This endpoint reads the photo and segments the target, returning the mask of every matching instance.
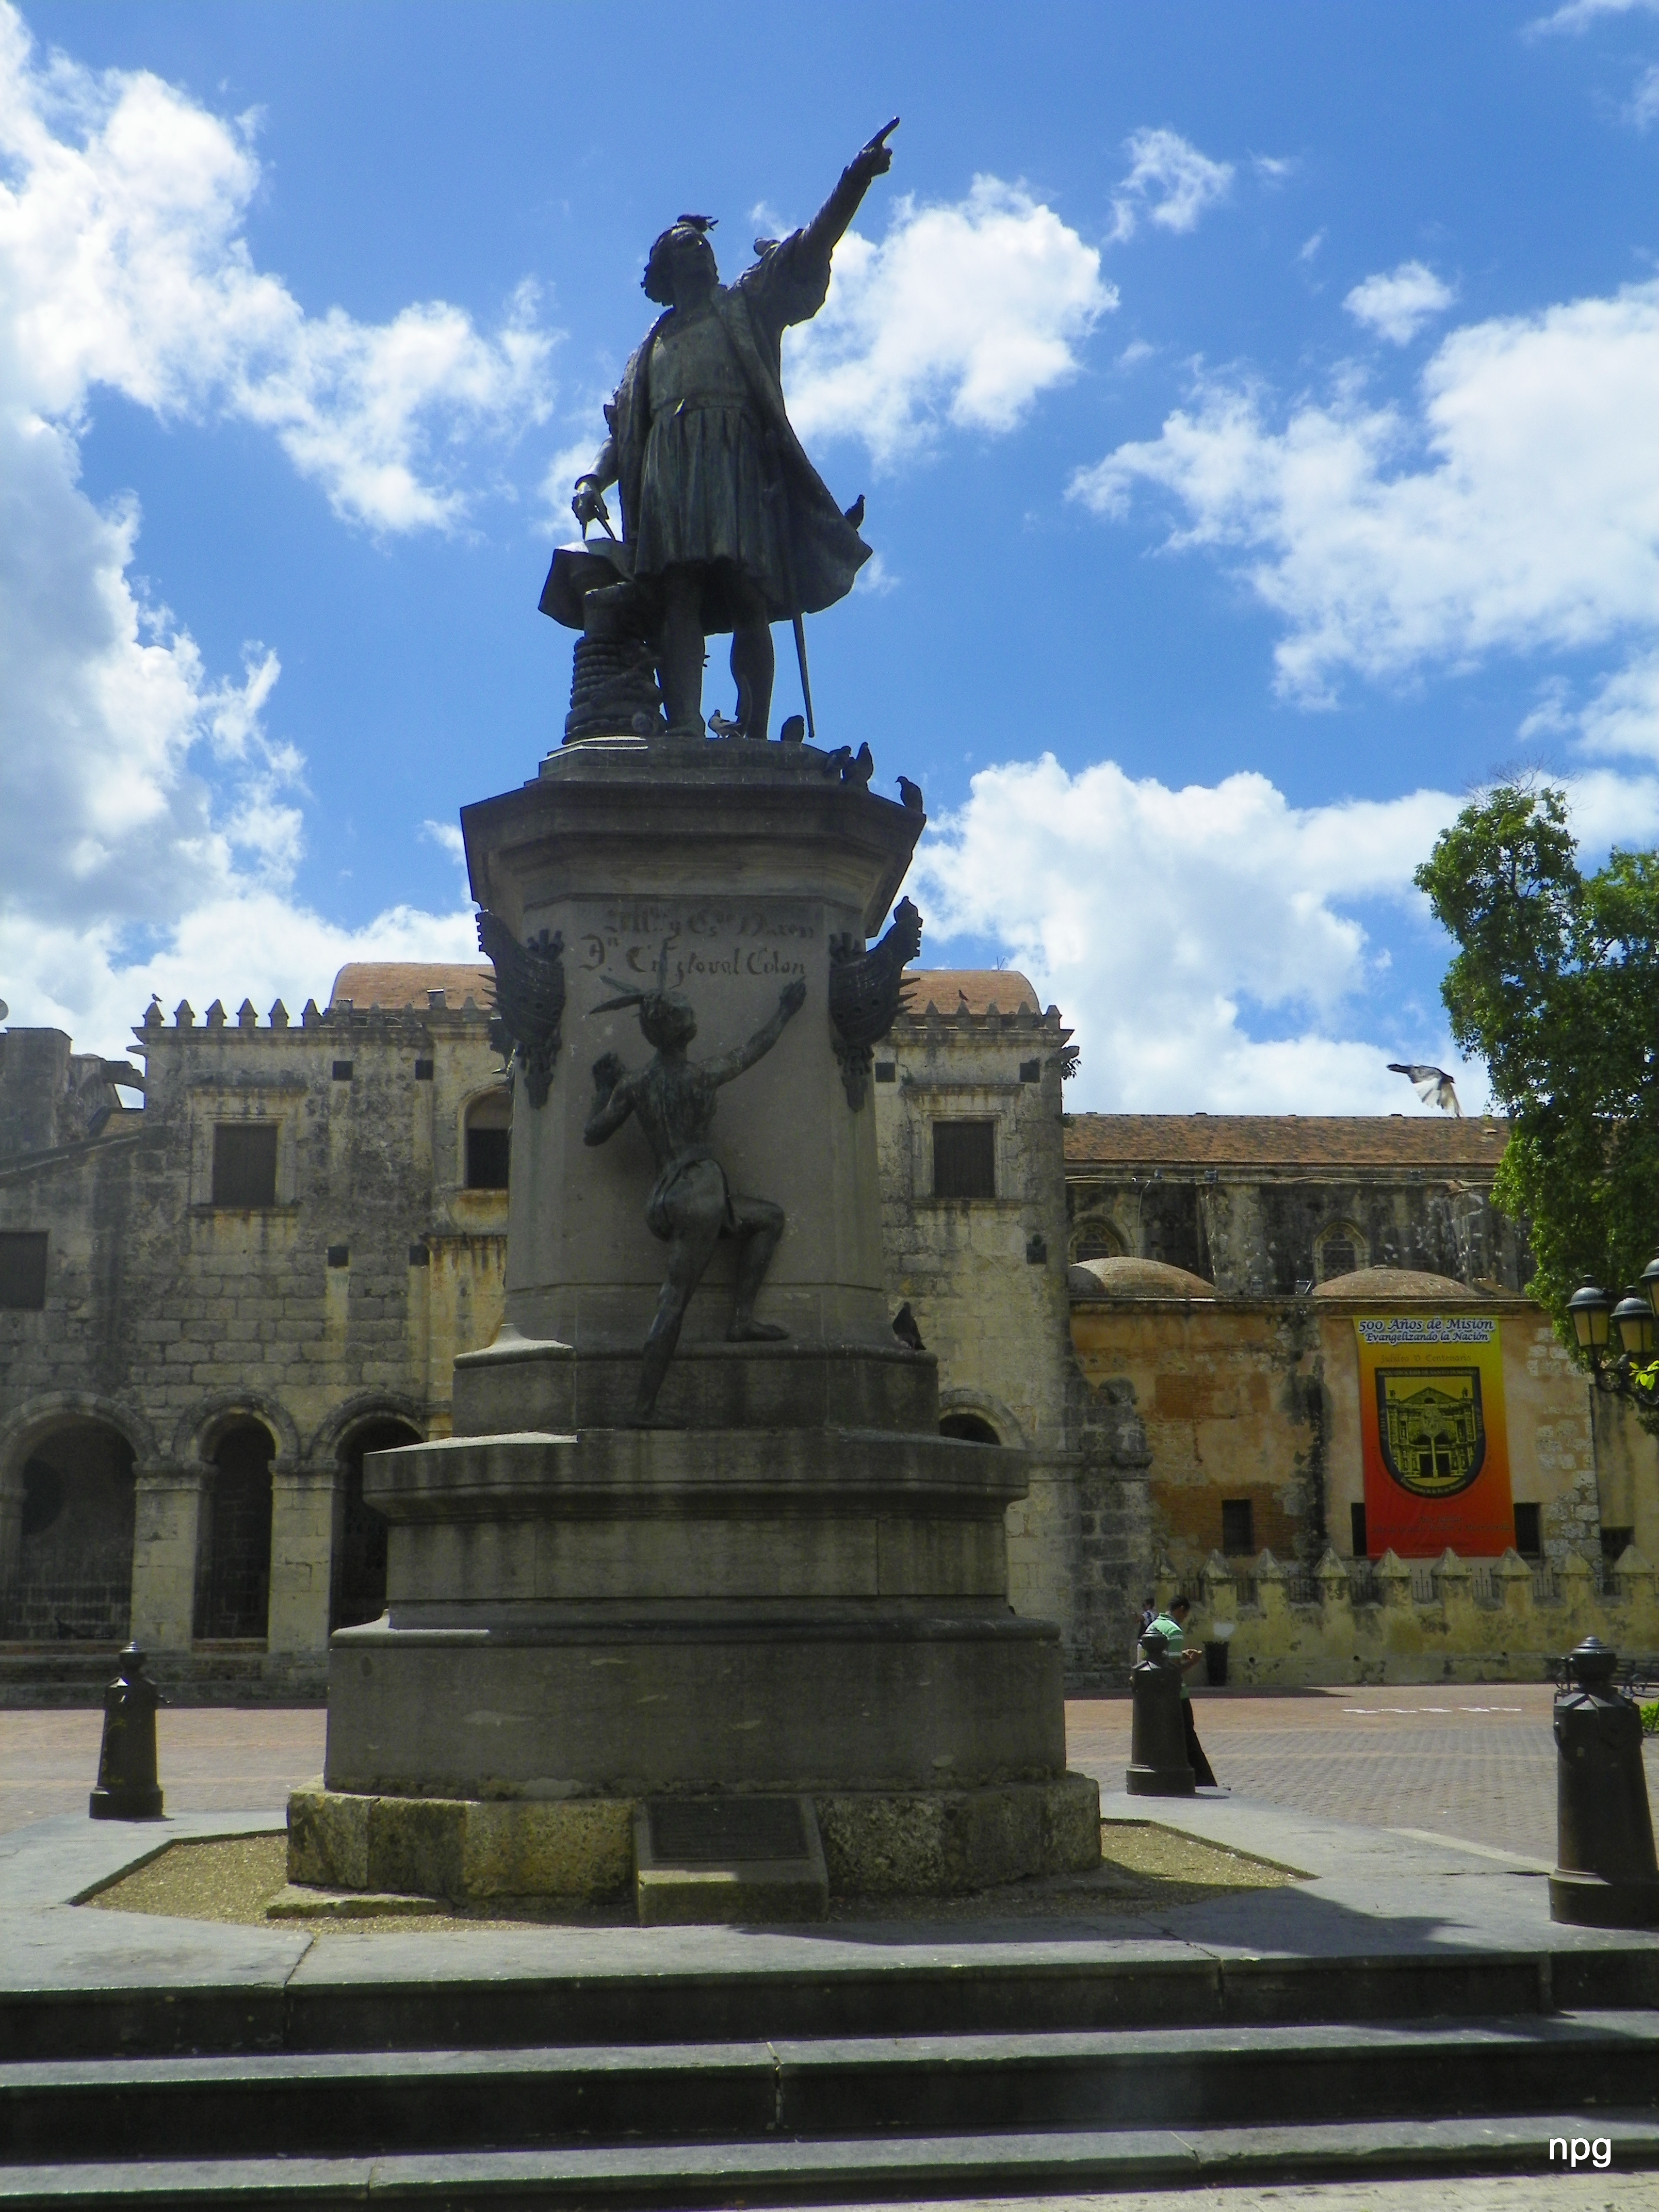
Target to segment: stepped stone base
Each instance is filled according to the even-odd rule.
[[[329,1790],[319,1783],[291,1793],[289,1808],[289,1881],[321,1887],[445,1897],[458,1902],[527,1895],[597,1903],[626,1896],[635,1881],[635,1799],[605,1797],[538,1801],[373,1796]],[[831,1896],[951,1895],[1036,1875],[1088,1870],[1100,1861],[1099,1786],[1087,1777],[1068,1772],[1052,1781],[957,1790],[840,1791],[812,1796]]]

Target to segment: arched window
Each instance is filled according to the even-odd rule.
[[[506,1190],[508,1187],[512,1093],[503,1089],[489,1092],[474,1101],[466,1111],[465,1137],[465,1187],[475,1189]]]
[[[1322,1282],[1354,1272],[1367,1264],[1368,1252],[1365,1239],[1354,1224],[1340,1221],[1328,1224],[1319,1232],[1315,1242],[1315,1279]]]
[[[121,1642],[128,1636],[135,1522],[134,1453],[125,1437],[107,1422],[85,1417],[65,1421],[36,1443],[22,1468],[23,1499],[17,1578],[5,1632],[27,1641],[88,1640]]]
[[[942,1437],[997,1446],[1000,1445],[1002,1440],[992,1425],[981,1415],[971,1412],[956,1411],[945,1413],[939,1420],[939,1432]]]
[[[342,1454],[343,1475],[335,1548],[331,1628],[345,1627],[376,1620],[386,1608],[388,1524],[365,1500],[363,1492],[364,1460],[367,1455],[422,1441],[417,1432],[406,1423],[389,1418],[368,1423],[352,1434]]]
[[[1115,1223],[1103,1216],[1090,1215],[1078,1222],[1073,1228],[1070,1242],[1070,1260],[1073,1264],[1097,1259],[1125,1255],[1127,1250],[1127,1241]]]
[[[258,1639],[267,1634],[271,1547],[272,1483],[270,1468],[275,1449],[270,1435],[260,1422],[246,1418],[222,1431],[210,1456],[216,1473],[210,1489],[204,1492],[198,1538],[195,1636],[203,1640]]]

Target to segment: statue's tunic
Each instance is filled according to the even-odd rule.
[[[870,552],[813,469],[787,419],[780,374],[783,328],[815,315],[826,297],[833,241],[816,222],[769,252],[732,286],[718,288],[707,307],[687,317],[670,309],[629,360],[606,417],[613,437],[625,538],[635,552],[635,575],[646,581],[677,562],[702,568],[704,630],[717,633],[734,627],[733,574],[739,571],[760,591],[769,621],[821,610],[844,596]]]

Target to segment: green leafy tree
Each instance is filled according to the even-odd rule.
[[[1526,1224],[1536,1267],[1528,1291],[1552,1314],[1559,1336],[1577,1355],[1566,1301],[1587,1277],[1620,1295],[1637,1279],[1659,1243],[1659,854],[1615,849],[1599,872],[1582,873],[1561,790],[1504,786],[1465,808],[1414,878],[1458,947],[1442,989],[1459,1048],[1483,1058],[1511,1130],[1493,1195],[1504,1213]]]

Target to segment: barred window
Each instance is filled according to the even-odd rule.
[[[1256,1548],[1254,1540],[1253,1501],[1245,1498],[1222,1500],[1222,1552],[1228,1556],[1254,1555]]]
[[[468,1188],[504,1190],[508,1188],[510,1163],[512,1094],[504,1089],[486,1094],[468,1109],[465,1128],[465,1180]]]
[[[993,1200],[996,1195],[994,1121],[988,1120],[937,1121],[933,1124],[933,1194],[937,1198]]]
[[[242,1209],[265,1207],[276,1205],[277,1126],[263,1121],[216,1124],[214,1132],[211,1201],[216,1207]]]

